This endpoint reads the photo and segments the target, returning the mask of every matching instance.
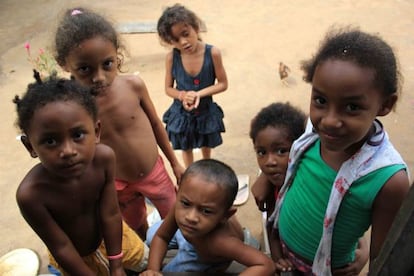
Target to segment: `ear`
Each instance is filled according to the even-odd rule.
[[[224,215],[223,220],[223,221],[227,220],[237,212],[237,208],[233,206],[229,208]]]
[[[101,125],[100,120],[97,120],[95,124],[95,135],[96,137],[95,142],[97,145],[100,141],[101,127]]]
[[[384,116],[391,112],[392,109],[393,111],[393,108],[398,98],[399,97],[395,94],[391,94],[393,95],[387,96],[387,97],[384,101],[380,110],[378,111],[377,116]]]
[[[27,136],[26,135],[22,135],[20,138],[20,139],[22,143],[30,154],[32,158],[37,158],[38,156],[37,154],[34,150]]]

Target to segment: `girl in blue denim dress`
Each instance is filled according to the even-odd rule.
[[[201,148],[203,160],[211,157],[211,149],[223,143],[221,133],[225,131],[223,120],[224,115],[222,109],[213,100],[212,95],[225,91],[227,87],[227,76],[223,65],[220,51],[217,47],[206,44],[199,38],[200,20],[194,13],[181,5],[177,4],[166,9],[161,16],[157,25],[158,34],[162,43],[173,47],[172,51],[167,54],[166,61],[166,67],[165,88],[166,94],[175,100],[165,113],[163,118],[169,138],[174,149],[182,150],[185,165],[188,166],[194,161],[193,148]]]

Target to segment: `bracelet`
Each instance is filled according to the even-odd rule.
[[[108,260],[114,260],[121,259],[123,257],[123,253],[122,250],[119,254],[115,255],[109,255],[107,256]]]

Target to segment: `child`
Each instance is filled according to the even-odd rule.
[[[166,253],[170,240],[178,244],[178,252],[172,261],[161,270],[175,272],[190,271],[197,271],[213,273],[224,272],[232,260],[234,260],[248,267],[241,275],[273,275],[275,269],[273,261],[258,250],[246,244],[247,240],[244,237],[242,228],[234,215],[237,209],[232,207],[238,188],[237,178],[234,172],[230,167],[219,161],[211,159],[203,159],[191,164],[183,175],[182,180],[177,196],[177,201],[174,207],[159,227],[154,236],[150,232],[155,232],[157,226],[149,228],[148,238],[151,243],[148,271],[140,275],[156,275],[161,269],[162,261]]]
[[[303,112],[287,103],[272,103],[264,108],[251,120],[250,135],[256,152],[257,160],[261,173],[252,187],[252,191],[259,209],[267,211],[269,215],[273,211],[276,198],[279,191],[284,181],[288,163],[289,152],[293,142],[302,135],[305,129],[305,124],[306,116]],[[276,231],[272,231],[272,227],[269,223],[267,230],[272,258],[275,261],[277,270],[282,271],[292,270],[293,266],[288,259],[283,258],[277,236]],[[368,260],[368,245],[364,238],[360,238],[360,248],[358,248],[355,261],[342,270],[345,273],[359,274]]]
[[[342,29],[328,33],[315,56],[301,66],[305,73],[305,80],[312,84],[310,119],[304,134],[293,143],[285,182],[279,193],[274,213],[270,216],[274,223],[274,227],[278,227],[281,243],[285,254],[293,264],[305,274],[331,275],[331,268],[343,268],[353,259],[358,240],[371,224],[370,260],[373,260],[378,254],[395,216],[409,188],[407,170],[405,163],[389,141],[388,136],[377,117],[387,115],[393,108],[397,100],[399,75],[395,56],[391,48],[378,36],[365,33],[355,29]]]
[[[166,94],[174,99],[173,103],[163,116],[163,120],[166,124],[168,135],[174,149],[182,149],[184,163],[187,167],[194,161],[193,148],[201,148],[202,158],[207,159],[211,157],[211,149],[222,144],[221,132],[225,131],[222,109],[213,100],[212,95],[225,91],[227,87],[227,77],[223,65],[220,51],[217,47],[203,43],[199,35],[200,27],[200,20],[194,13],[181,5],[177,4],[166,9],[158,20],[157,28],[159,36],[162,42],[174,48],[166,57],[166,67],[165,86]]]
[[[115,156],[111,148],[99,143],[101,125],[97,118],[97,110],[93,96],[88,90],[69,80],[52,78],[42,83],[37,73],[37,83],[30,84],[23,98],[16,96],[14,100],[17,106],[18,119],[17,123],[23,133],[21,141],[33,158],[39,157],[40,162],[30,170],[19,185],[16,195],[17,202],[23,217],[44,242],[50,251],[51,264],[57,267],[66,275],[124,275],[123,267],[136,271],[140,271],[145,268],[148,252],[146,246],[132,230],[122,223],[114,185]]]
[[[277,194],[284,181],[286,172],[290,148],[294,140],[300,137],[304,132],[306,116],[303,112],[287,103],[273,103],[263,109],[252,119],[250,129],[250,137],[252,140],[256,154],[258,164],[261,170],[258,180],[252,185],[252,191],[260,210],[266,210],[272,213]],[[266,192],[261,191],[262,188],[266,188]]]
[[[93,88],[97,93],[96,99],[99,107],[99,118],[102,123],[101,141],[112,147],[115,153],[117,162],[115,177],[115,182],[122,214],[126,222],[144,239],[147,228],[145,198],[147,196],[156,207],[163,218],[175,202],[176,195],[175,188],[165,168],[157,146],[159,146],[169,161],[178,181],[184,169],[177,160],[169,142],[167,134],[161,121],[158,117],[143,80],[139,76],[125,75],[117,75],[121,65],[121,45],[117,34],[113,26],[103,17],[91,11],[81,8],[67,11],[57,30],[55,38],[57,57],[57,61],[66,71],[70,72],[73,78],[84,86]]]

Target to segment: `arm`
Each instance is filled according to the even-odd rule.
[[[180,91],[176,89],[173,87],[174,83],[174,79],[172,75],[173,55],[173,51],[172,51],[167,54],[166,59],[165,68],[166,66],[165,81],[165,91],[168,96],[174,99],[178,99],[181,101],[183,100],[180,95],[180,92],[184,92],[185,91]]]
[[[370,249],[370,264],[377,257],[395,217],[403,201],[408,192],[409,188],[408,176],[405,170],[400,170],[387,181],[379,192],[373,204],[372,219],[371,244]]]
[[[96,152],[97,159],[102,159],[104,164],[106,177],[100,200],[100,218],[102,227],[102,231],[106,250],[108,256],[114,256],[120,254],[122,251],[122,220],[117,198],[117,194],[115,188],[114,178],[115,166],[115,155],[111,148],[101,145],[97,145]],[[109,260],[110,271],[111,275],[125,275],[122,265],[122,257],[114,260]]]
[[[274,229],[272,224],[269,224],[267,227],[269,241],[271,253],[271,256],[276,266],[276,270],[281,271],[292,271],[294,268],[293,264],[286,258],[284,258],[281,246],[280,238],[277,229]]]
[[[152,275],[152,273],[161,271],[162,263],[168,248],[168,244],[174,235],[178,228],[174,216],[175,212],[175,208],[172,208],[167,215],[154,236],[151,242],[150,247],[149,257],[147,269],[149,274],[141,274],[144,275]]]
[[[46,245],[58,264],[67,272],[71,275],[95,275],[95,273],[86,265],[69,238],[56,222],[46,207],[42,203],[41,199],[42,195],[38,195],[35,190],[28,187],[31,183],[22,183],[19,188],[16,195],[16,199],[22,215],[27,222]]]
[[[164,154],[168,160],[172,168],[178,184],[185,169],[179,162],[175,155],[170,143],[167,133],[164,126],[162,122],[157,115],[156,110],[150,97],[147,89],[145,84],[141,79],[137,77],[137,91],[139,91],[139,96],[141,100],[141,104],[144,111],[148,117],[158,144]]]
[[[254,276],[259,275],[274,275],[275,271],[275,265],[272,260],[268,257],[262,252],[250,246],[246,245],[240,240],[234,237],[223,236],[225,237],[210,239],[207,243],[210,248],[210,252],[218,252],[218,256],[231,260],[235,260],[241,264],[246,266],[246,269],[239,275],[250,275]]]
[[[268,181],[266,176],[262,173],[260,173],[260,174],[252,186],[251,190],[253,195],[255,199],[256,204],[258,207],[260,211],[268,211],[270,206],[271,208],[274,204],[275,198],[274,200],[273,186]]]

